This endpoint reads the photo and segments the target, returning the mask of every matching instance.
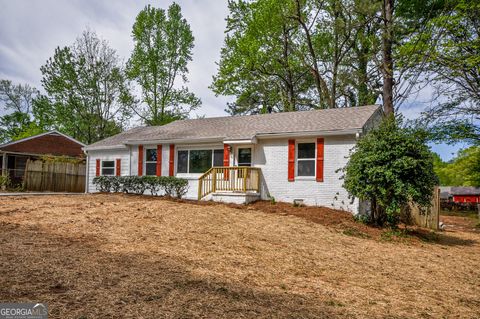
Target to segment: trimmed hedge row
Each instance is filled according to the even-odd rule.
[[[188,187],[188,181],[184,179],[167,176],[159,176],[161,177],[153,176],[98,176],[93,179],[93,183],[100,192],[119,192],[139,194],[140,195],[145,193],[148,189],[152,195],[157,196],[163,192],[164,195],[173,197],[182,198],[187,193]]]

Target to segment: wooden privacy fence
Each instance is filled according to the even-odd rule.
[[[402,211],[402,213],[404,221],[409,224],[412,224],[431,229],[438,230],[439,228],[440,202],[440,189],[437,187],[435,187],[433,194],[431,206],[429,207],[423,208],[411,203],[406,207]]]
[[[39,160],[28,160],[26,165],[24,181],[24,189],[31,191],[41,191],[64,192],[85,192],[85,180],[86,168],[85,164],[81,163],[47,162]]]

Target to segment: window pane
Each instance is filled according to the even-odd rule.
[[[114,168],[114,161],[103,161],[102,163],[102,167],[105,168]]]
[[[315,160],[299,160],[301,161],[297,161],[298,167],[297,175],[300,176],[315,176]]]
[[[214,150],[214,161],[213,166],[223,166],[223,161],[224,151],[222,150]]]
[[[146,152],[146,161],[149,162],[156,162],[157,160],[157,150],[155,149],[147,149]]]
[[[298,146],[298,158],[315,158],[315,143],[299,143]]]
[[[156,175],[156,163],[146,163],[146,175]]]
[[[102,168],[102,175],[111,176],[109,175],[114,175],[114,168]]]
[[[187,173],[188,157],[188,151],[178,151],[177,154],[177,173]]]
[[[251,148],[240,148],[238,151],[238,165],[241,166],[251,166]]]
[[[189,172],[192,173],[203,173],[210,169],[212,165],[212,151],[210,150],[191,150],[190,153]]]

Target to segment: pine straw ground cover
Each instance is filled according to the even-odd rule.
[[[456,231],[434,235],[434,240],[387,241],[378,229],[368,230],[343,213],[321,208],[299,208],[295,211],[280,203],[276,210],[264,203],[243,207],[214,204],[198,204],[146,197],[119,195],[84,195],[80,196],[57,196],[0,198],[0,301],[39,301],[48,303],[51,318],[480,318],[480,233]]]

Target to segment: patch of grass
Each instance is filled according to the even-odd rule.
[[[381,240],[386,241],[391,241],[395,239],[396,238],[408,238],[409,236],[408,232],[404,231],[406,230],[396,229],[387,229],[389,230],[385,230],[381,235]]]
[[[344,232],[341,232],[345,235],[360,238],[371,238],[371,236],[357,229],[353,228],[348,228],[342,231]]]
[[[380,239],[383,241],[393,241],[397,240],[402,241],[410,239],[414,239],[416,238],[424,242],[433,243],[440,241],[440,235],[436,232],[432,230],[428,231],[429,230],[423,230],[404,228],[398,228],[396,229],[388,229],[384,231],[381,235]]]
[[[360,223],[368,225],[371,222],[370,217],[371,216],[367,215],[357,214],[359,215],[354,215],[353,217],[355,221]]]
[[[275,197],[271,196],[270,199],[270,203],[271,205],[275,205],[276,204],[276,200]]]

